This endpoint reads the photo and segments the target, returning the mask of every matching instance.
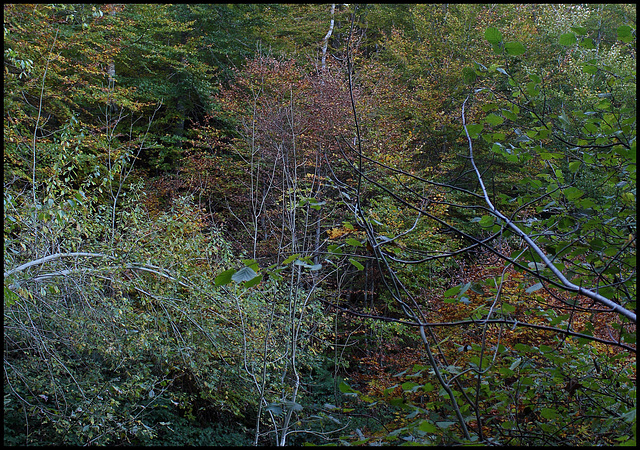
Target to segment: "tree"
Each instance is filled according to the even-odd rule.
[[[332,214],[331,187],[327,182],[323,153],[337,147],[332,139],[333,129],[345,129],[343,103],[336,105],[331,101],[344,96],[343,85],[334,77],[333,64],[329,63],[324,73],[308,73],[293,60],[285,60],[258,53],[237,75],[234,88],[221,92],[221,101],[231,123],[236,123],[236,136],[231,150],[240,163],[236,183],[243,183],[242,197],[226,196],[227,205],[237,227],[237,241],[251,243],[245,246],[250,256],[241,270],[229,269],[219,274],[217,280],[220,285],[244,282],[250,287],[267,278],[277,284],[278,289],[269,318],[268,332],[264,339],[264,364],[257,370],[247,366],[246,373],[253,381],[260,405],[256,422],[255,443],[267,436],[279,445],[284,445],[297,435],[307,433],[315,420],[312,414],[316,407],[304,401],[305,375],[309,368],[305,367],[301,356],[305,340],[325,334],[327,318],[319,316],[322,304],[316,299],[323,278],[316,275],[321,268],[322,224]],[[271,340],[274,332],[286,346],[281,353],[275,354]],[[335,118],[330,130],[324,129],[323,124],[328,117]],[[275,329],[278,316],[286,318],[285,325]],[[286,380],[281,387],[273,379]],[[269,417],[270,421],[263,424],[264,417]]]
[[[72,92],[67,100],[50,91],[50,78],[61,79],[61,73],[87,54],[70,52],[61,64],[57,49],[69,50],[69,33],[65,30],[55,34],[43,56],[32,65],[25,64],[23,78],[37,72],[38,80],[27,87],[40,90],[35,112],[23,113],[18,90],[10,92],[13,103],[5,112],[5,127],[14,138],[11,155],[28,154],[31,172],[14,170],[5,172],[4,282],[5,364],[5,443],[59,442],[76,444],[109,443],[144,443],[169,433],[168,423],[187,431],[206,413],[218,417],[227,429],[202,434],[203,443],[243,443],[229,439],[229,428],[237,427],[230,417],[243,418],[259,406],[242,392],[249,392],[242,372],[234,367],[256,365],[260,354],[239,350],[243,343],[259,343],[265,328],[243,325],[259,323],[267,307],[264,295],[250,291],[237,293],[215,288],[212,274],[218,271],[218,264],[230,265],[232,256],[218,229],[210,224],[208,233],[203,232],[205,215],[188,197],[177,198],[166,211],[158,213],[147,208],[141,183],[129,178],[150,129],[155,125],[153,113],[144,118],[146,129],[139,134],[129,128],[128,140],[117,136],[127,114],[125,106],[111,104],[119,88],[111,84],[97,102],[87,101],[86,91]],[[87,105],[105,115],[81,115],[81,122],[54,109],[57,101],[62,105]],[[24,32],[22,10],[11,9],[12,30]],[[108,72],[86,74],[89,92]],[[44,125],[46,115],[70,120],[66,126]],[[46,9],[35,22],[45,29],[53,22]],[[25,56],[12,53],[8,64],[17,67]],[[20,73],[15,81],[7,70],[12,88],[20,88]],[[176,438],[177,443],[188,442],[192,431]],[[301,349],[295,356],[305,362],[306,351]],[[227,309],[229,299],[236,301],[238,309]],[[244,310],[238,297],[254,306]],[[281,322],[277,316],[273,322],[282,334]],[[112,20],[126,20],[127,14],[119,14]],[[30,132],[30,142],[20,134]],[[86,140],[86,129],[93,131]]]
[[[90,5],[5,5],[5,170],[4,233],[5,443],[225,445],[251,444],[358,443],[610,444],[635,442],[635,5]]]
[[[559,131],[564,114],[546,109],[550,102],[542,92],[542,77],[530,73],[525,86],[512,71],[510,58],[525,54],[525,47],[517,42],[505,42],[497,29],[489,27],[484,35],[497,53],[507,58],[503,64],[492,64],[486,71],[508,77],[509,88],[499,90],[475,86],[475,97],[485,113],[484,124],[467,122],[467,101],[463,102],[461,120],[468,145],[467,161],[477,183],[461,187],[452,182],[444,184],[386,164],[365,154],[365,146],[359,138],[353,146],[345,145],[344,158],[350,162],[358,185],[349,192],[356,195],[354,215],[385,274],[385,283],[401,313],[402,321],[418,328],[432,370],[457,421],[457,431],[465,440],[530,442],[532,429],[523,434],[518,420],[501,422],[503,430],[487,428],[487,395],[491,390],[490,373],[500,374],[506,383],[525,358],[543,357],[537,369],[526,369],[528,384],[536,370],[540,371],[528,393],[544,402],[551,401],[552,383],[545,382],[544,373],[550,374],[552,380],[568,380],[566,387],[569,404],[577,386],[591,377],[588,360],[593,357],[584,342],[594,341],[635,353],[635,285],[634,228],[635,208],[625,201],[624,189],[635,192],[635,116],[633,108],[615,109],[617,79],[635,83],[635,75],[622,77],[613,72],[605,92],[598,96],[594,110],[580,108],[570,115],[577,137],[571,138]],[[402,278],[400,266],[419,264],[460,255],[480,246],[506,263],[500,275],[486,280],[466,280],[443,294],[461,302],[454,321],[433,323],[439,308],[422,302],[411,279]],[[417,229],[416,224],[427,218],[469,241],[468,246],[412,257],[409,249],[400,253],[388,244]],[[361,186],[367,183],[377,186],[401,206],[416,213],[413,227],[392,236],[379,232],[381,224],[366,210]],[[514,196],[488,188],[483,168],[478,164],[474,139],[479,146],[492,145],[492,151],[529,173],[541,173],[536,177],[517,177],[526,194]],[[481,229],[472,233],[435,214],[427,205],[442,203],[424,194],[427,185],[446,193],[455,192],[465,194],[466,204],[443,202],[452,207],[472,208],[482,212],[473,220]],[[409,401],[399,403],[413,412],[408,418],[419,417],[393,435],[412,434],[414,439],[426,439],[439,428],[448,429],[453,423],[437,414],[427,413],[434,405],[448,405],[430,402],[430,408]],[[436,329],[444,325],[478,327],[480,334],[459,348],[473,352],[462,367],[447,361],[456,355],[440,343]],[[569,405],[555,396],[555,402],[536,409],[530,401],[523,402],[526,412],[540,414],[541,442],[553,442],[556,428],[545,421],[558,418]],[[541,303],[536,315],[512,302],[506,278],[512,266],[526,275],[515,289]],[[596,168],[604,173],[599,186],[609,194],[604,203],[577,187],[579,172]],[[555,332],[557,338],[536,337],[534,345],[509,344],[507,325]],[[589,401],[601,406],[616,404],[618,397],[606,378],[596,377],[589,389],[606,386],[604,395],[586,394]],[[614,421],[630,433],[633,426],[634,403],[626,397],[622,413],[608,411],[608,425]],[[507,119],[526,130],[516,129],[511,140],[495,129]],[[372,167],[386,171],[395,183],[378,182],[369,175]],[[614,337],[603,336],[594,329],[597,323],[611,324]],[[566,363],[566,354],[582,362],[578,373],[572,373]],[[426,390],[430,383],[404,383],[404,391]],[[617,35],[626,39],[631,29],[622,25]],[[587,72],[598,68],[598,61],[583,64]],[[576,422],[560,421],[559,427],[576,427]],[[487,72],[477,63],[472,83],[476,74]],[[549,149],[553,139],[563,151]],[[482,117],[479,109],[474,112],[474,121]],[[613,360],[603,357],[602,364],[613,364]],[[424,369],[413,369],[417,378]],[[496,95],[485,100],[486,91]],[[343,392],[356,392],[345,386]],[[609,64],[603,69],[611,73]]]

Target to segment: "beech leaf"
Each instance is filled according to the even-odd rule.
[[[525,47],[519,42],[508,42],[504,44],[506,52],[510,55],[514,56],[523,55],[526,51]]]
[[[493,27],[488,27],[486,31],[485,32],[485,38],[492,44],[497,44],[501,42],[502,40],[502,35],[501,33],[497,28]]]
[[[214,283],[216,286],[220,286],[228,284],[232,281],[232,276],[236,273],[236,269],[230,269],[221,273],[214,279]]]
[[[359,262],[353,258],[349,258],[349,261],[360,271],[364,270],[364,266]]]
[[[257,277],[257,273],[253,269],[249,267],[244,267],[232,275],[231,279],[237,283],[244,282],[252,280]]]
[[[576,43],[577,41],[575,34],[571,33],[566,33],[561,35],[559,39],[559,43],[564,46],[570,46]]]

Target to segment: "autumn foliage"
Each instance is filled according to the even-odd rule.
[[[636,166],[635,5],[466,4],[402,5],[248,4],[108,5],[8,4],[4,6],[4,445],[634,445],[636,440]]]

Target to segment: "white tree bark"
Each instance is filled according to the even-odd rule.
[[[328,45],[329,40],[332,34],[334,28],[334,24],[335,2],[331,7],[331,15],[330,26],[328,31],[323,40],[322,52],[321,65],[322,74],[324,74],[326,69],[326,56]]]
[[[112,57],[109,61],[107,70],[109,86],[111,87],[112,85],[115,81],[115,61]],[[111,4],[112,5],[107,5],[107,7],[111,16],[115,16],[116,14],[116,10],[115,5]]]
[[[37,265],[43,264],[49,261],[61,258],[70,257],[99,257],[101,258],[108,257],[108,255],[97,253],[92,253],[77,252],[73,253],[60,253],[44,257],[28,262],[17,267],[4,273],[4,279],[11,275],[25,270],[30,267]]]

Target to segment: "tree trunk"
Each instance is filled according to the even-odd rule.
[[[332,34],[334,26],[334,24],[335,2],[331,7],[331,15],[330,26],[328,31],[323,40],[322,55],[321,62],[321,66],[322,74],[324,75],[326,68],[326,54],[329,40]]]
[[[112,57],[108,63],[107,73],[108,77],[109,87],[112,87],[115,82],[115,73],[116,75],[115,66],[115,61]],[[116,4],[107,4],[106,8],[111,16],[115,17],[116,13]]]

